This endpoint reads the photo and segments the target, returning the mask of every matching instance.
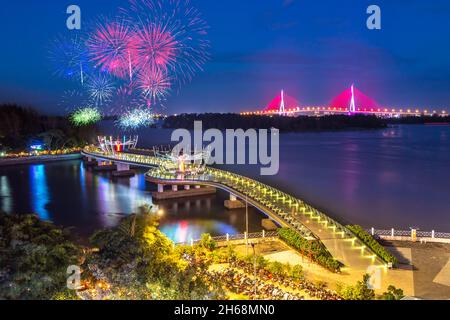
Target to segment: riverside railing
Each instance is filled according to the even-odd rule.
[[[443,242],[450,243],[450,233],[438,232],[434,230],[430,231],[423,231],[415,229],[407,230],[397,230],[394,228],[387,230],[381,230],[372,228],[365,231],[369,232],[372,236],[377,236],[383,239],[392,240],[415,241],[419,240],[420,241],[439,242]]]

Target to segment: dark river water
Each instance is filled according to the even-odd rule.
[[[259,166],[224,166],[225,168],[260,180],[303,199],[344,223],[358,223],[366,227],[407,229],[412,226],[424,230],[450,231],[450,126],[399,126],[383,130],[313,133],[282,134],[280,138],[280,172],[275,176],[259,176]],[[152,204],[151,193],[156,188],[145,182],[142,173],[131,179],[113,179],[107,174],[95,173],[84,167],[80,161],[69,161],[43,164],[0,167],[0,209],[9,213],[37,213],[42,219],[54,221],[57,225],[73,226],[78,234],[86,237],[98,228],[114,226],[122,216],[133,212],[141,204],[147,203]],[[228,194],[219,191],[217,195],[157,203],[164,213],[161,220],[161,230],[175,241],[188,241],[192,238],[196,239],[205,232],[215,235],[232,234],[245,231],[245,210],[227,211],[222,205]],[[171,130],[146,129],[139,132],[140,140],[139,147],[149,147],[155,144],[169,144]],[[260,231],[263,215],[250,207],[249,212],[250,231]],[[114,134],[114,129],[107,123],[101,129],[109,134]]]

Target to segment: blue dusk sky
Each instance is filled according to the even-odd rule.
[[[233,112],[263,108],[282,89],[305,105],[327,105],[333,98],[352,84],[383,106],[414,106],[448,110],[450,105],[450,2],[446,0],[261,0],[191,0],[192,5],[199,9],[210,27],[208,31],[211,44],[211,59],[204,67],[204,71],[171,95],[166,102],[167,113],[196,112]],[[5,0],[0,3],[0,103],[20,103],[50,114],[62,114],[66,111],[59,106],[62,93],[73,86],[73,82],[55,77],[48,56],[48,44],[59,34],[67,34],[66,21],[66,8],[73,3],[81,7],[83,23],[102,15],[117,14],[117,7],[127,7],[127,0],[27,0]],[[372,4],[380,5],[382,12],[382,30],[369,31],[366,26],[366,8]]]

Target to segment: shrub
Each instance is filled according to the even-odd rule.
[[[200,245],[202,247],[210,251],[213,251],[217,246],[217,244],[214,239],[213,240],[210,234],[203,234],[201,238]]]
[[[275,261],[274,262],[270,262],[267,266],[267,270],[273,274],[278,276],[282,276],[286,275],[285,266],[281,262]]]
[[[393,255],[385,248],[375,239],[359,225],[350,225],[346,228],[354,233],[357,238],[358,238],[378,256],[384,261],[388,263],[392,263],[395,266],[398,262],[397,258]]]
[[[341,263],[333,258],[329,252],[320,241],[310,241],[304,238],[297,232],[289,228],[282,228],[277,230],[280,238],[289,245],[295,248],[299,252],[303,255],[309,255],[312,260],[320,265],[333,272],[340,272]]]
[[[294,265],[291,270],[290,273],[291,278],[298,280],[302,279],[303,277],[303,269],[301,265]]]

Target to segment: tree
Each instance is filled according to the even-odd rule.
[[[159,217],[152,211],[150,206],[139,207],[138,213],[124,218],[117,227],[100,231],[91,236],[91,243],[98,248],[98,252],[92,254],[86,262],[85,269],[92,269],[93,265],[98,266],[107,281],[112,287],[113,291],[117,293],[127,291],[130,295],[122,298],[145,299],[204,299],[215,293],[211,288],[211,284],[207,283],[203,276],[204,266],[196,263],[196,259],[189,259],[185,257],[196,253],[187,249],[179,250],[175,249],[173,243],[158,229]],[[98,281],[99,277],[92,273],[93,281]]]
[[[370,276],[367,274],[363,276],[363,281],[359,281],[353,286],[349,286],[345,287],[339,286],[337,290],[338,294],[343,298],[347,300],[372,300],[375,298],[375,294],[374,290],[369,288],[368,283]]]
[[[81,254],[80,248],[69,240],[69,236],[66,231],[56,227],[50,223],[41,221],[34,215],[7,215],[0,212],[0,299],[50,299],[62,292],[66,291],[67,269],[69,265],[78,265]]]
[[[388,288],[388,291],[383,293],[380,297],[380,300],[401,300],[403,297],[404,299],[404,293],[402,289],[399,289],[394,286],[390,285]]]

